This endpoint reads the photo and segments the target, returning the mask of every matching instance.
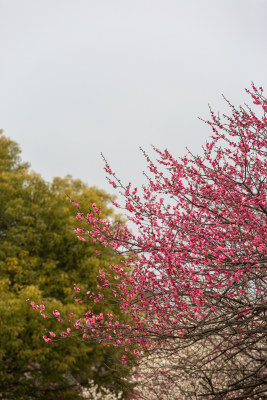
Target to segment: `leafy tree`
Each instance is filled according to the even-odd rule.
[[[52,346],[48,346],[41,337],[41,331],[45,328],[51,331],[54,325],[52,319],[45,321],[37,317],[33,310],[29,308],[25,301],[28,297],[37,302],[47,298],[52,307],[60,309],[64,312],[77,314],[85,310],[85,306],[73,301],[73,283],[81,283],[83,288],[91,291],[96,290],[98,270],[120,259],[109,249],[101,250],[101,257],[94,252],[100,249],[100,245],[91,242],[86,246],[77,240],[73,230],[74,221],[72,205],[66,199],[66,193],[78,199],[85,208],[95,202],[102,210],[102,214],[115,220],[119,217],[114,215],[111,206],[112,197],[105,192],[68,176],[64,178],[54,178],[52,184],[47,183],[36,173],[29,171],[29,164],[21,162],[19,145],[1,134],[0,139],[0,392],[3,398],[16,399],[72,399],[80,398],[77,389],[79,384],[87,385],[88,379],[93,379],[97,384],[119,391],[125,385],[123,379],[127,372],[127,368],[116,367],[121,351],[113,348],[103,348],[94,343],[89,346],[85,341],[69,339],[55,342]],[[95,304],[98,313],[105,310],[119,315],[119,307]]]
[[[107,164],[105,168],[114,187],[118,187],[125,197],[125,210],[138,228],[138,234],[134,235],[126,228],[122,231],[119,223],[116,229],[108,222],[104,222],[98,209],[86,215],[77,212],[77,220],[84,220],[89,226],[88,232],[83,232],[82,238],[92,238],[120,254],[130,253],[136,256],[128,261],[131,273],[113,266],[114,271],[118,272],[117,285],[104,273],[99,277],[100,287],[104,302],[106,289],[112,284],[115,301],[119,303],[122,311],[131,316],[132,326],[114,317],[111,325],[103,325],[101,316],[88,317],[84,322],[79,320],[74,323],[91,342],[93,338],[129,348],[122,359],[125,364],[132,351],[138,359],[140,352],[169,360],[163,369],[164,362],[149,366],[149,375],[145,375],[145,381],[155,388],[153,374],[164,375],[164,395],[169,375],[169,382],[177,387],[178,398],[193,399],[197,398],[223,400],[228,399],[262,399],[267,397],[267,344],[266,340],[267,320],[266,316],[267,306],[266,268],[267,264],[267,146],[267,101],[263,94],[263,90],[252,85],[252,91],[247,90],[256,106],[256,112],[247,106],[237,109],[229,103],[232,114],[223,118],[211,112],[211,121],[205,121],[213,129],[211,139],[203,148],[203,154],[195,156],[190,152],[180,160],[176,160],[169,152],[154,149],[159,160],[155,163],[145,154],[150,174],[141,194],[129,184],[125,188]],[[156,392],[154,398],[171,398]],[[159,388],[163,379],[156,381]]]

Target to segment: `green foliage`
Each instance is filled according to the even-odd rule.
[[[0,134],[0,392],[5,399],[69,399],[74,400],[80,398],[76,389],[73,385],[73,377],[83,385],[90,377],[99,384],[119,391],[125,384],[123,378],[128,374],[127,368],[119,362],[120,350],[86,343],[81,340],[67,338],[48,344],[43,341],[42,336],[45,327],[49,330],[56,327],[53,319],[45,320],[24,301],[29,298],[39,304],[43,299],[50,310],[58,309],[63,313],[73,312],[80,315],[83,306],[74,302],[71,296],[73,292],[73,283],[88,290],[96,289],[97,282],[96,278],[99,268],[105,269],[110,263],[118,263],[119,259],[108,249],[101,249],[101,256],[97,256],[94,250],[99,248],[97,244],[78,241],[71,228],[76,224],[74,207],[66,199],[66,193],[80,203],[83,209],[88,209],[93,202],[102,209],[102,216],[117,219],[110,206],[112,198],[109,194],[94,187],[89,187],[84,183],[69,176],[63,178],[54,178],[52,184],[45,182],[38,174],[29,171],[29,164],[21,162],[19,145],[4,136]],[[119,310],[113,306],[107,310],[118,316]],[[96,305],[98,312],[103,311],[103,306]]]

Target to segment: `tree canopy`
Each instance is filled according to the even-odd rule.
[[[120,259],[109,249],[101,250],[100,257],[94,252],[100,249],[100,245],[91,242],[86,246],[76,238],[73,228],[75,218],[71,204],[65,199],[67,194],[79,200],[85,208],[94,203],[101,207],[103,214],[115,221],[117,217],[111,207],[112,196],[94,187],[90,187],[81,181],[70,176],[54,178],[52,183],[45,182],[39,174],[29,170],[29,164],[21,161],[19,144],[1,134],[0,139],[0,341],[0,393],[6,398],[19,399],[23,398],[54,399],[78,399],[77,382],[86,385],[89,378],[94,380],[97,384],[118,390],[124,385],[123,378],[127,373],[127,368],[121,368],[117,360],[121,357],[120,350],[112,348],[103,348],[93,342],[90,346],[81,340],[70,339],[56,342],[50,347],[42,339],[43,329],[53,330],[53,321],[40,319],[26,303],[25,299],[30,298],[37,302],[47,299],[52,307],[60,309],[67,313],[80,314],[86,307],[73,300],[73,283],[79,283],[86,290],[96,290],[97,281],[96,277],[100,268],[104,268]],[[118,306],[95,304],[98,313],[104,310],[120,315]]]

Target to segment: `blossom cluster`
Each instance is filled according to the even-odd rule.
[[[118,304],[121,311],[129,316],[130,322],[126,323],[102,314],[95,315],[91,309],[82,317],[72,322],[72,326],[81,332],[83,338],[97,341],[105,345],[123,346],[125,353],[121,361],[127,362],[130,351],[138,358],[140,350],[149,351],[181,352],[199,344],[207,346],[209,351],[199,358],[199,370],[205,369],[206,362],[216,358],[217,363],[212,363],[214,381],[203,383],[207,396],[223,395],[225,399],[231,398],[232,393],[249,393],[250,398],[258,398],[266,388],[266,359],[267,349],[264,337],[267,321],[265,315],[267,308],[266,269],[267,263],[267,101],[261,88],[257,89],[253,83],[251,90],[247,90],[257,108],[257,113],[247,106],[238,109],[228,102],[232,115],[220,117],[211,111],[211,121],[205,121],[212,131],[211,139],[203,146],[203,155],[194,155],[190,151],[179,161],[166,150],[153,149],[157,158],[156,163],[144,152],[149,172],[146,183],[141,191],[129,184],[124,186],[106,161],[105,169],[111,184],[119,189],[124,197],[124,204],[113,203],[125,212],[129,221],[135,224],[138,233],[134,234],[126,227],[101,218],[101,210],[94,204],[89,212],[83,213],[76,202],[70,199],[73,205],[78,208],[77,220],[87,222],[89,229],[75,228],[78,239],[86,241],[88,237],[95,243],[99,243],[126,257],[121,265],[110,265],[109,271],[100,271],[98,278],[98,293],[82,293],[75,284],[75,301],[94,304],[98,302]],[[217,385],[216,377],[222,364],[228,372],[235,364],[242,372],[242,379],[229,375],[229,392]],[[245,352],[250,354],[249,359],[239,356]],[[245,388],[244,381],[249,382],[250,389]],[[54,317],[60,321],[60,315],[54,312]]]

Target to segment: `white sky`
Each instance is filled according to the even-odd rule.
[[[32,168],[49,181],[54,176],[64,176],[69,173],[89,183],[113,192],[112,188],[106,183],[100,151],[104,154],[123,181],[141,185],[143,181],[142,171],[146,166],[139,149],[139,145],[150,153],[150,144],[167,149],[176,156],[184,155],[186,146],[198,153],[210,132],[196,117],[208,118],[208,102],[216,110],[224,111],[226,107],[220,97],[223,92],[236,106],[248,100],[244,90],[252,80],[267,91],[267,0],[57,0],[0,0],[0,126],[6,134],[21,145],[23,152],[23,160],[31,162]]]

